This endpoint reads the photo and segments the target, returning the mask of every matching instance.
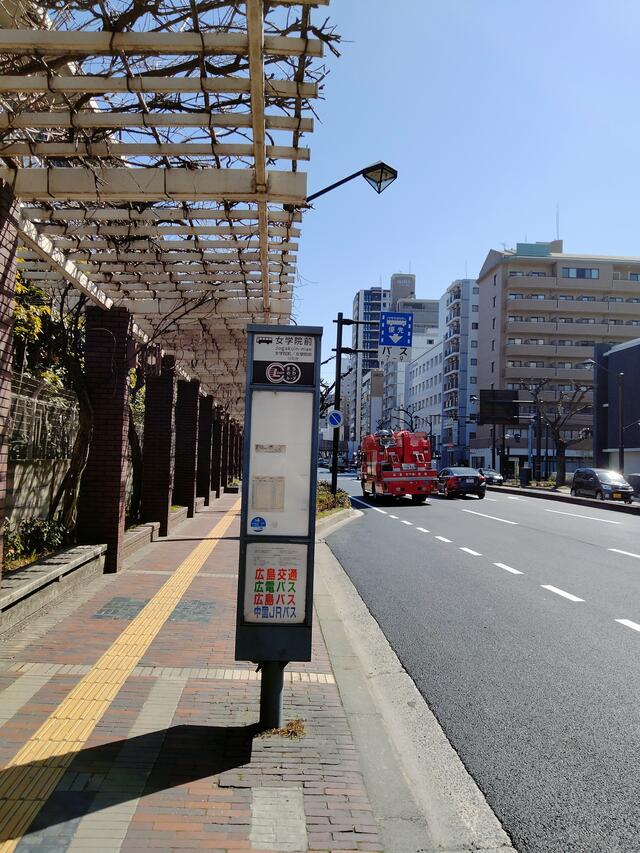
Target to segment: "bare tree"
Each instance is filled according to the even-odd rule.
[[[556,392],[555,400],[544,400],[544,393],[548,388],[549,380],[543,380],[536,384],[526,384],[522,386],[531,393],[540,421],[548,427],[554,442],[556,450],[557,470],[556,485],[564,485],[566,481],[566,450],[584,440],[585,435],[581,434],[577,437],[568,437],[566,433],[575,431],[575,419],[577,415],[584,414],[590,410],[592,404],[591,397],[592,386],[588,386],[577,382],[571,382],[571,391]]]

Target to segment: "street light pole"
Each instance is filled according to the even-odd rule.
[[[336,341],[336,366],[334,390],[334,409],[339,410],[341,399],[341,365],[342,345],[343,313],[339,311],[336,322],[337,326]],[[333,427],[332,446],[331,492],[335,496],[337,492],[338,462],[338,458],[340,431],[340,426]]]

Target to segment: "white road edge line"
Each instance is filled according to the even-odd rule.
[[[462,511],[480,516],[494,520],[512,525],[517,525],[519,523],[508,520],[483,513],[474,511],[467,509],[463,509]]]
[[[442,536],[436,535],[435,538],[443,542],[447,543],[451,543],[452,540],[446,538]]]
[[[612,552],[640,559],[640,554],[636,554],[632,552],[625,551],[620,549],[612,548],[607,549]]]
[[[632,629],[636,631],[640,632],[640,624],[627,619],[615,619],[616,622]]]
[[[402,523],[406,525],[412,526],[412,522],[405,520],[401,520],[401,524]]]
[[[600,522],[620,525],[623,522],[606,519],[595,517],[585,516],[581,514],[555,510],[549,509],[545,509],[546,512],[581,518],[588,520],[600,521]]]
[[[574,602],[584,602],[584,600],[572,594],[562,590],[554,586],[550,585],[541,585],[541,587]]]
[[[470,548],[466,547],[460,547],[460,550],[473,556],[482,556],[482,554]]]
[[[398,518],[398,516],[391,514],[389,514],[389,518],[397,520]]]
[[[378,512],[382,514],[387,514],[387,511],[381,509],[376,507],[373,508],[373,509]]]
[[[417,530],[424,533],[429,533],[430,531],[422,527],[416,527],[416,531]]]
[[[523,575],[523,572],[513,568],[503,563],[497,562],[493,565],[513,574],[519,575]]]

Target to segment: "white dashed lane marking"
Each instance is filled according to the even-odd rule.
[[[412,522],[405,520],[401,520],[401,524],[402,523],[406,525],[412,526]]]
[[[519,524],[516,522],[479,512],[473,511],[468,509],[464,509],[461,511],[465,512],[483,517],[516,526]]]
[[[632,552],[627,551],[614,548],[609,548],[608,550],[615,553],[640,559],[640,554],[636,554]]]
[[[443,542],[447,543],[451,543],[452,540],[449,539],[442,536],[436,535],[435,538]]]
[[[523,572],[522,572],[507,565],[503,563],[497,562],[493,565],[504,570],[510,573],[522,576]]]
[[[374,510],[382,514],[385,514],[386,516],[387,512],[386,511],[376,507],[374,507]]]
[[[636,631],[640,632],[640,624],[627,619],[616,619],[615,621],[623,625]]]
[[[397,520],[398,518],[398,516],[391,514],[389,514],[389,518]]]
[[[584,600],[572,594],[551,585],[541,585],[541,587],[574,602],[584,602]]]
[[[579,518],[587,520],[598,521],[603,523],[607,523],[619,525],[623,522],[595,517],[585,516],[581,514],[574,513],[555,510],[549,509],[544,510],[549,513],[558,514]]]
[[[482,554],[470,548],[466,547],[460,547],[460,550],[473,556],[482,556]]]
[[[424,533],[429,533],[430,531],[422,527],[416,527],[416,531],[417,530]]]

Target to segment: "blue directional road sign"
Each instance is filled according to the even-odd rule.
[[[412,345],[413,314],[400,312],[381,312],[379,330],[379,347],[395,347],[410,348]]]
[[[343,421],[343,416],[341,411],[337,410],[332,410],[328,416],[328,422],[329,426],[336,428],[341,426]]]

